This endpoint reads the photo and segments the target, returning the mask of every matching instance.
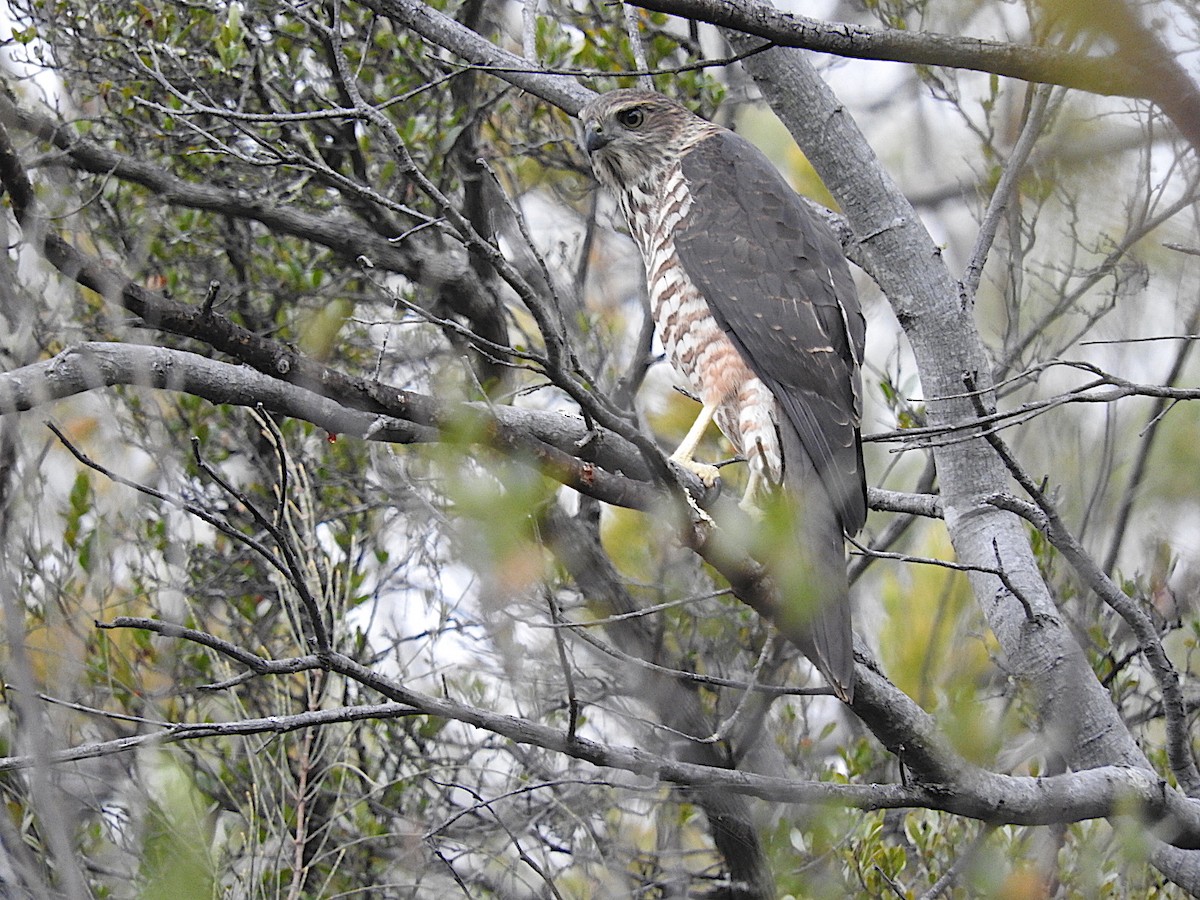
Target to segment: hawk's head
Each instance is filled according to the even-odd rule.
[[[618,191],[628,186],[659,180],[667,168],[699,139],[719,129],[663,95],[650,91],[625,89],[602,94],[585,105],[579,115],[584,131],[584,144],[597,177],[606,187]]]

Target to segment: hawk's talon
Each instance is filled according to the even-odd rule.
[[[706,526],[715,527],[716,523],[700,504],[707,506],[712,504],[720,495],[722,484],[717,467],[697,462],[693,460],[680,458],[675,454],[668,458],[669,465],[675,469],[688,504],[694,514],[693,522]],[[694,493],[695,484],[692,477],[700,482],[700,490]]]
[[[765,518],[764,510],[756,503],[754,497],[747,495],[738,503],[739,509],[756,523],[762,523]]]
[[[711,489],[717,486],[720,481],[720,473],[718,467],[709,464],[701,463],[689,458],[682,458],[676,455],[671,455],[670,461],[698,478],[706,489]]]
[[[693,460],[681,460],[674,457],[668,457],[668,464],[672,468],[688,499],[689,504],[708,521],[713,521],[701,510],[701,504],[706,507],[712,504],[720,495],[723,483],[716,467],[698,463]],[[698,480],[700,487],[695,486]]]
[[[763,471],[759,467],[752,466],[746,488],[742,498],[739,502],[739,508],[747,515],[755,521],[761,523],[764,519],[764,511],[756,502],[764,477]]]

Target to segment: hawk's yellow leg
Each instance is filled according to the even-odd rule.
[[[756,501],[758,492],[766,477],[761,468],[752,465],[745,491],[739,505],[744,512],[757,519],[761,519],[764,514]]]
[[[719,479],[719,470],[714,466],[697,462],[692,458],[695,450],[712,420],[718,407],[718,404],[704,404],[697,418],[680,444],[669,459],[693,473],[708,487],[712,487]]]

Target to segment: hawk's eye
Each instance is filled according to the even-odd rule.
[[[643,124],[644,118],[644,112],[638,108],[629,108],[621,111],[617,113],[616,117],[619,123],[623,126],[630,129],[637,129]]]

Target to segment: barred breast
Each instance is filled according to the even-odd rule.
[[[782,474],[781,452],[774,419],[777,414],[775,397],[753,372],[711,314],[707,302],[680,263],[672,235],[689,212],[691,198],[679,165],[674,165],[658,184],[638,184],[620,195],[620,204],[643,257],[652,315],[661,341],[672,365],[703,403],[717,405],[715,420],[736,451],[747,459],[751,468],[778,484]]]

